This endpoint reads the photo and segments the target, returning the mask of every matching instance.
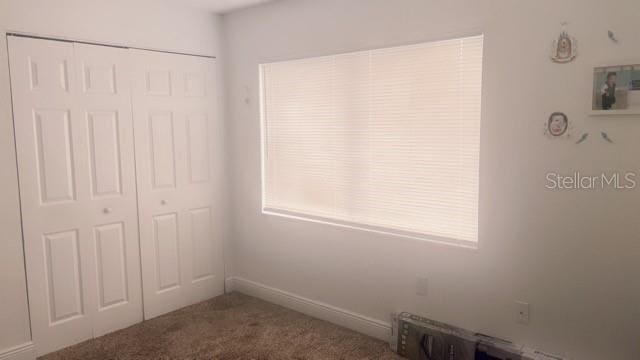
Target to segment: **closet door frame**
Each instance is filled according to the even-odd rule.
[[[38,176],[29,176],[25,168],[38,162],[19,136],[23,136],[27,128],[17,123],[34,115],[24,111],[20,92],[28,93],[26,84],[12,85],[13,109],[21,199],[21,206],[32,332],[39,356],[107,333],[159,315],[224,293],[223,212],[223,124],[217,119],[214,57],[166,52],[11,33],[8,38],[11,73],[20,72],[33,79],[30,59],[27,67],[15,54],[20,47],[43,45],[42,58],[55,58],[56,48],[61,48],[65,79],[61,78],[67,93],[64,108],[67,112],[68,152],[70,188],[66,202],[79,204],[83,209],[70,211],[48,210],[45,217],[66,230],[39,232],[29,228],[35,205],[43,199],[39,192],[27,190],[40,187]],[[172,114],[184,125],[174,136],[182,156],[176,160],[175,186],[178,191],[156,194],[156,205],[148,201],[142,205],[140,186],[147,183],[141,171],[139,135],[145,132],[139,129],[136,102],[143,98],[136,93],[136,78],[143,76],[142,86],[149,86],[148,72],[143,70],[142,60],[149,57],[164,58],[161,62],[172,68],[174,73],[169,79],[171,92],[180,96],[173,99]],[[160,297],[155,306],[152,299],[158,294],[157,271],[145,265],[145,260],[156,256],[157,247],[142,244],[143,222],[155,219],[158,227],[163,220],[176,221],[177,253],[182,265],[178,268],[179,292],[174,298]],[[48,248],[30,243],[30,239],[41,238],[46,244],[48,236],[66,240],[63,254],[76,260],[59,265],[74,270],[75,313],[52,322],[50,285],[36,279],[50,270],[51,261],[44,261]],[[106,159],[114,153],[100,147],[105,145],[104,131],[108,131],[118,143],[118,151],[129,149],[131,156],[119,156],[119,185],[99,183],[95,162],[97,158]],[[126,299],[110,296],[97,285],[110,283],[112,291],[119,281],[126,286]],[[121,250],[120,262],[125,274],[105,274],[104,258],[118,259]],[[205,155],[199,154],[194,162],[193,141],[206,149]],[[120,246],[104,247],[104,240],[122,239]],[[44,98],[44,108],[61,108]],[[116,201],[118,193],[128,196],[129,201]],[[207,165],[206,171],[193,167],[194,163]],[[117,92],[124,96],[117,99],[106,99]],[[155,214],[143,220],[142,211]],[[169,198],[174,209],[167,212],[167,202]],[[156,271],[152,276],[142,276],[145,271]],[[84,221],[84,226],[75,226],[74,221]],[[121,221],[120,215],[136,221]],[[55,331],[50,328],[53,323],[60,326]],[[136,206],[131,211],[131,197]]]

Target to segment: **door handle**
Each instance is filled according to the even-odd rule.
[[[108,208],[104,208],[103,211],[104,214],[108,214],[111,213],[111,208],[107,207]]]
[[[167,203],[167,201],[165,200],[161,200],[161,205],[166,205]]]

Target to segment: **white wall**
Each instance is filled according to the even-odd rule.
[[[0,0],[0,99],[0,187],[0,305],[0,356],[9,349],[31,341],[26,294],[22,242],[20,231],[20,218],[16,168],[11,115],[10,93],[5,32],[16,31],[54,37],[59,37],[199,54],[219,55],[219,17],[205,12],[192,11],[168,2],[149,0],[130,1],[124,0]]]
[[[594,173],[616,170],[640,171],[640,118],[595,118],[587,116],[591,89],[591,66],[602,62],[640,61],[637,20],[640,16],[638,0],[447,1],[429,0],[285,0],[223,16],[228,122],[231,147],[230,160],[235,275],[348,310],[386,321],[391,311],[402,309],[474,330],[579,359],[640,359],[640,210],[640,191],[553,191],[545,189],[545,174],[549,171]],[[478,29],[485,33],[485,54],[481,156],[480,249],[475,251],[261,214],[258,79],[258,63],[344,52],[441,38]],[[542,126],[552,111],[565,111],[573,123],[573,134],[592,133],[584,144],[544,138]],[[568,21],[571,34],[579,39],[579,57],[572,64],[558,65],[549,60],[551,41],[557,37],[562,21]],[[527,327],[514,323],[514,300],[531,303],[531,323]],[[429,277],[429,295],[425,298],[414,297],[414,282],[417,274]],[[615,45],[607,37],[608,28],[615,31],[621,42]],[[603,142],[599,131],[607,131],[616,144]]]

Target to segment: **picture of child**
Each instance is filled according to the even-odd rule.
[[[617,75],[616,72],[608,72],[606,78],[606,80],[601,89],[602,105],[602,110],[607,110],[611,109],[612,105],[616,103],[616,95],[615,97]]]
[[[623,114],[631,114],[640,113],[640,64],[630,64],[628,65],[614,65],[598,67],[593,68],[592,97],[592,108],[594,116],[598,113],[614,115]]]

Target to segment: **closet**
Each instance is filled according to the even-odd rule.
[[[8,37],[14,122],[30,312],[34,343],[40,355],[98,336],[223,293],[223,266],[220,214],[218,209],[221,166],[215,145],[219,123],[214,117],[214,62],[212,58],[17,36]]]

